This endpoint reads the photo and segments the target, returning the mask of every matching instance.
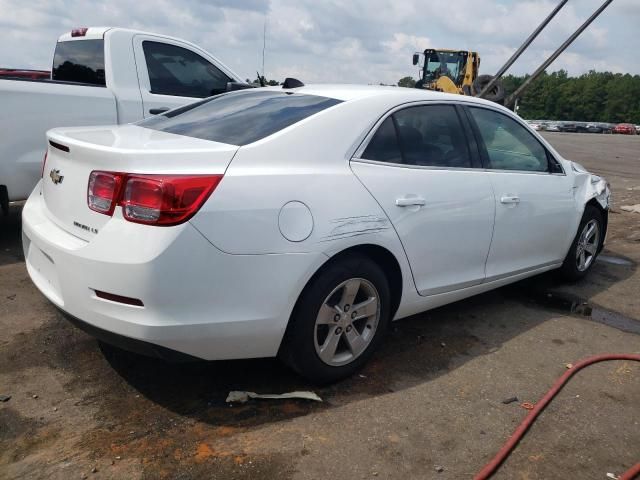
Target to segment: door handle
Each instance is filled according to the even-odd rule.
[[[396,199],[396,206],[400,207],[417,206],[422,206],[426,205],[426,201],[423,197],[415,196],[407,196]]]
[[[520,199],[518,196],[514,195],[503,195],[500,200],[502,204],[518,204],[520,203]]]
[[[154,115],[161,114],[170,110],[168,107],[164,107],[160,108],[153,108],[149,110],[149,113]]]

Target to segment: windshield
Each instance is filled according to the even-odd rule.
[[[464,70],[466,62],[467,56],[466,52],[431,51],[425,54],[425,62],[423,75],[424,81],[432,81],[442,76],[447,76],[455,83],[459,83],[458,78],[464,75]]]
[[[139,126],[156,130],[239,146],[245,145],[260,140],[319,112],[342,102],[336,99],[319,96],[302,94],[284,91],[254,89],[225,94],[209,98],[150,118],[138,123]]]

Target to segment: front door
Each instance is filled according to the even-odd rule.
[[[575,208],[571,181],[564,173],[561,167],[538,139],[525,127],[505,114],[489,108],[471,107],[468,110],[475,127],[488,175],[495,194],[496,213],[494,233],[486,269],[487,281],[562,262],[575,232]]]
[[[181,106],[188,104],[200,99],[225,92],[228,84],[233,78],[213,63],[191,49],[186,45],[170,43],[152,36],[137,35],[134,42],[134,46],[145,118]]]
[[[405,107],[392,113],[383,120],[360,155],[351,161],[351,168],[382,207],[397,231],[408,258],[418,292],[422,295],[432,295],[480,284],[485,278],[485,264],[491,242],[495,206],[493,193],[487,174],[481,168],[477,155],[472,154],[459,111],[453,104],[425,104]]]

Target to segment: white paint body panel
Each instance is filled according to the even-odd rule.
[[[461,169],[455,170],[420,168],[399,168],[395,166],[354,161],[350,164],[354,172],[381,205],[398,233],[410,262],[418,292],[423,296],[480,284],[485,279],[485,264],[491,243],[495,210],[494,197],[490,182],[485,172],[479,169]],[[413,196],[424,201],[424,205],[397,206],[398,199],[411,199]]]
[[[188,42],[166,36],[125,29],[104,27],[91,27],[84,37],[71,37],[70,32],[61,36],[58,42],[94,40],[104,38],[105,50],[105,71],[106,87],[47,82],[0,79],[0,102],[3,112],[0,128],[2,142],[0,142],[0,184],[7,187],[10,201],[23,200],[27,198],[40,177],[43,156],[46,149],[45,132],[54,127],[123,124],[144,119],[143,96],[148,90],[148,75],[144,58],[141,53],[134,50],[134,38],[150,37],[155,41],[179,45],[195,52],[207,59],[236,81],[243,82],[240,78],[216,58],[202,49]],[[166,106],[173,108],[198,100],[197,98],[162,96],[167,97]],[[146,84],[141,84],[138,79],[141,72],[145,74]]]
[[[229,359],[276,355],[296,300],[311,277],[331,258],[347,249],[366,245],[385,249],[400,265],[401,291],[396,319],[465,298],[559,266],[577,227],[586,202],[595,197],[606,209],[609,194],[604,182],[578,170],[542,140],[564,168],[566,175],[548,176],[543,186],[531,175],[497,179],[490,171],[401,168],[363,162],[353,156],[374,126],[389,109],[413,102],[440,101],[490,104],[480,100],[413,89],[346,86],[308,86],[295,91],[341,99],[345,101],[252,144],[240,147],[154,131],[137,126],[53,130],[49,137],[72,148],[68,157],[50,151],[52,161],[59,162],[74,180],[66,193],[54,192],[46,177],[34,190],[23,211],[24,248],[28,271],[37,287],[58,307],[94,326],[206,359]],[[110,166],[115,170],[140,173],[224,173],[224,178],[190,222],[174,227],[156,227],[125,222],[118,207],[112,217],[94,218],[80,192],[85,191],[90,169]],[[499,211],[495,190],[515,190],[527,200],[516,208]],[[412,211],[392,205],[397,196],[409,194],[424,195],[426,205]],[[95,289],[144,301],[144,308],[99,299],[93,293]],[[99,233],[76,232],[71,220],[78,216]],[[66,197],[69,214],[63,213],[62,203]],[[531,236],[537,245],[521,244]]]
[[[0,121],[0,184],[7,187],[10,201],[25,200],[40,178],[43,159],[46,148],[46,131],[54,126],[61,125],[73,125],[112,124],[117,123],[116,101],[112,91],[99,87],[81,86],[66,84],[53,84],[5,80],[0,80],[0,103],[5,113]]]
[[[492,243],[486,267],[486,278],[494,279],[537,266],[562,263],[574,237],[577,226],[572,184],[565,175],[491,171],[487,172],[495,193],[496,216]],[[501,203],[503,197],[518,197],[518,203]]]

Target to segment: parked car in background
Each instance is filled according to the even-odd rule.
[[[70,126],[120,124],[133,122],[203,98],[247,85],[234,73],[216,58],[202,49],[186,41],[161,35],[117,28],[83,28],[61,35],[55,48],[50,79],[0,76],[0,104],[2,108],[0,155],[0,204],[6,212],[9,201],[23,200],[27,198],[40,177],[45,146],[45,132],[53,127]]]
[[[639,134],[640,136],[640,125],[635,125],[636,133],[637,134]]]
[[[601,122],[599,123],[595,124],[601,128],[602,128],[602,133],[608,134],[612,134],[613,132],[613,130],[614,124]]]
[[[578,133],[589,133],[587,127],[588,124],[585,122],[576,122],[575,125],[577,134]]]
[[[392,321],[553,269],[574,280],[587,274],[603,246],[606,231],[609,200],[607,182],[562,156],[510,110],[486,100],[419,89],[345,85],[324,85],[289,88],[285,86],[241,91],[213,97],[131,125],[50,129],[45,174],[22,209],[23,243],[28,273],[39,290],[76,324],[100,339],[158,356],[182,354],[207,360],[279,356],[296,371],[318,383],[332,382],[354,373],[371,357]]]
[[[530,123],[531,128],[532,128],[537,131],[542,131],[546,130],[547,124],[542,122],[532,122],[533,123]]]
[[[547,125],[546,130],[546,131],[553,132],[562,132],[560,124],[556,123],[551,123]]]
[[[603,133],[603,128],[598,124],[594,123],[590,123],[588,124],[587,124],[583,127],[585,132],[588,133]]]
[[[572,122],[563,122],[561,123],[560,124],[560,131],[565,132],[571,133],[575,133],[579,130],[578,129],[576,124]]]
[[[622,124],[617,124],[613,129],[613,133],[615,134],[619,134],[636,135],[637,133],[634,125],[627,123],[620,123]]]

